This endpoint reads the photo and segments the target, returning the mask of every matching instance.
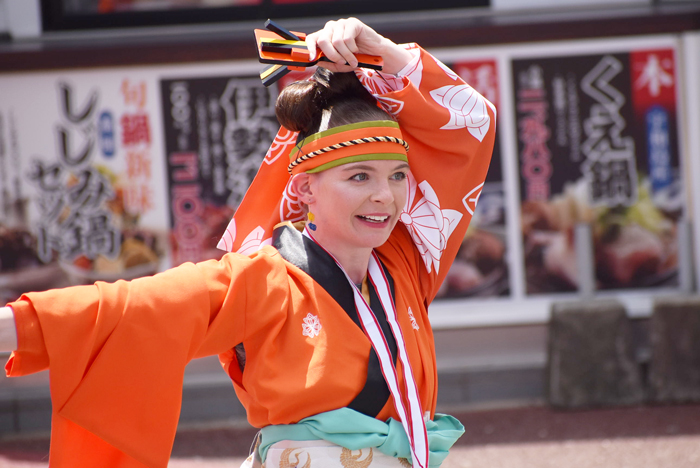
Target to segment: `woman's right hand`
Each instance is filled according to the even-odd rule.
[[[17,346],[17,337],[13,309],[8,306],[4,307],[0,307],[0,352],[8,352],[16,350]]]
[[[317,48],[321,49],[326,57],[333,62],[321,62],[317,64],[336,72],[346,72],[354,70],[358,64],[355,54],[364,54],[380,56],[384,59],[384,66],[382,71],[392,74],[396,74],[412,59],[412,55],[406,50],[378,33],[356,18],[349,18],[327,22],[324,28],[306,36],[306,43],[311,57],[315,57]]]

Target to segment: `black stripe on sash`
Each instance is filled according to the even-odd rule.
[[[273,246],[279,251],[283,258],[299,268],[306,273],[328,293],[343,309],[354,323],[361,328],[361,324],[356,309],[352,287],[334,259],[312,240],[303,235],[292,226],[284,225],[277,228],[273,233]],[[376,417],[389,399],[390,392],[383,376],[377,355],[373,347],[371,347],[365,385],[348,407],[371,417]],[[389,346],[394,364],[397,362],[397,350],[395,338],[386,319],[386,315],[373,285],[369,281],[370,306],[380,325]],[[395,300],[394,283],[386,268],[380,264],[387,278],[392,296]]]

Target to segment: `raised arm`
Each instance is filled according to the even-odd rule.
[[[372,92],[382,106],[399,121],[404,139],[411,145],[408,154],[412,174],[407,205],[401,219],[408,231],[395,230],[396,235],[390,239],[399,252],[416,251],[415,257],[406,257],[410,267],[419,277],[418,281],[427,300],[432,300],[456,255],[472,216],[488,169],[495,139],[496,108],[455,73],[430,54],[415,44],[402,45],[412,56],[411,61],[395,76],[363,69],[357,72],[366,88]]]
[[[407,260],[420,259],[409,267],[419,275],[426,299],[432,300],[453,261],[472,216],[489,164],[494,142],[496,108],[445,65],[415,44],[397,45],[355,18],[330,21],[322,30],[309,35],[306,40],[312,57],[319,47],[334,63],[318,63],[334,71],[355,71],[366,88],[373,93],[381,105],[399,121],[403,136],[411,144],[408,155],[412,174],[408,204],[401,218],[407,228],[410,241],[404,236],[395,247],[404,253],[411,244],[418,255]],[[383,56],[385,66],[381,72],[357,68],[356,52]]]
[[[0,307],[0,352],[10,352],[16,350],[17,346],[17,336],[14,315],[12,308],[8,306],[4,307]]]
[[[371,28],[355,18],[350,18],[327,22],[323,29],[308,35],[306,41],[311,58],[315,56],[317,47],[323,51],[326,57],[334,61],[334,63],[324,62],[318,64],[333,71],[346,72],[352,71],[357,67],[358,61],[353,54],[360,53],[381,56],[384,61],[383,72],[390,74],[396,74],[406,66],[412,59],[412,55],[405,49],[379,34]]]

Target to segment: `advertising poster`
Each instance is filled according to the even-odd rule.
[[[501,159],[501,139],[497,137],[488,174],[479,194],[471,197],[469,205],[473,210],[471,222],[455,261],[449,271],[437,297],[441,298],[476,297],[487,297],[508,295],[510,291],[509,278],[506,257],[507,246],[505,204],[505,191]],[[498,73],[498,65],[496,59],[483,59],[479,60],[463,60],[447,64],[470,85],[500,109]]]
[[[649,299],[660,290],[679,291],[679,225],[688,215],[679,137],[678,60],[674,38],[606,42],[578,41],[572,48],[558,44],[447,50],[442,60],[498,107],[498,135],[488,176],[480,192],[469,199],[475,213],[457,258],[431,310],[436,328],[546,321],[553,299],[576,297],[581,283],[576,258],[576,226],[590,225],[596,293],[615,292],[621,300],[635,301],[633,314],[649,314]],[[197,261],[224,255],[215,246],[253,178],[278,128],[273,105],[282,86],[307,74],[293,72],[268,89],[259,83],[260,64],[252,62],[25,73],[0,75],[0,301],[11,301],[26,291],[148,275],[186,261]]]
[[[277,94],[275,87],[265,88],[257,76],[243,77],[213,77],[167,79],[160,82],[164,128],[171,239],[171,252],[174,265],[189,261],[195,262],[210,258],[219,258],[225,253],[215,247],[257,171],[279,127],[273,111]]]
[[[158,91],[153,81],[137,72],[124,71],[109,74],[86,72],[9,75],[0,79],[0,302],[12,300],[24,292],[74,284],[87,284],[99,280],[113,281],[120,278],[129,279],[157,272],[166,253],[167,235],[161,214],[165,208],[162,190],[160,130],[160,117],[154,110]]]
[[[517,140],[524,264],[527,295],[578,291],[580,275],[576,262],[574,229],[579,222],[589,224],[592,238],[595,285],[596,290],[637,289],[678,286],[678,255],[677,226],[685,208],[679,152],[676,82],[677,67],[673,47],[612,53],[524,58],[511,61]]]
[[[685,108],[687,136],[688,145],[685,150],[687,154],[692,156],[688,158],[689,163],[686,178],[691,194],[693,211],[691,216],[692,222],[690,233],[695,242],[691,265],[694,265],[694,280],[694,284],[690,284],[690,289],[694,287],[696,291],[700,291],[700,246],[697,241],[700,231],[700,184],[694,182],[700,180],[700,158],[696,157],[700,154],[700,90],[695,84],[700,73],[700,32],[684,33],[682,40],[682,58],[684,83],[690,84],[682,88],[683,103]]]

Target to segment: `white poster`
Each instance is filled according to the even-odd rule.
[[[138,67],[42,73],[21,73],[0,75],[0,302],[15,300],[22,292],[104,280],[129,279],[154,273],[172,265],[172,245],[171,194],[169,190],[163,119],[164,112],[171,113],[172,107],[162,105],[161,82],[171,77],[256,76],[259,64],[242,63],[170,67]]]

